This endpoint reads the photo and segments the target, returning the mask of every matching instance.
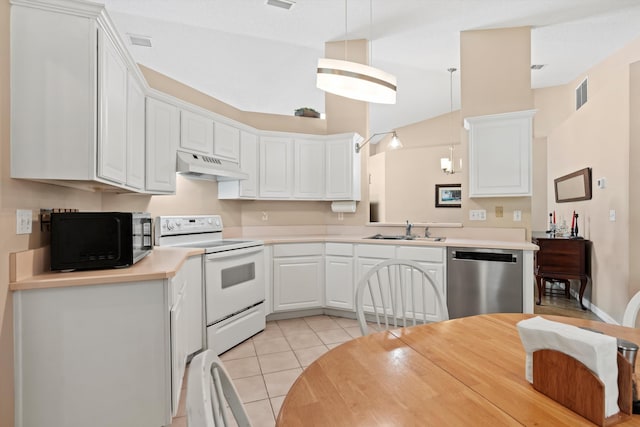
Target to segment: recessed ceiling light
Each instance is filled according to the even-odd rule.
[[[151,38],[152,37],[138,35],[128,34],[131,44],[134,45],[145,47],[152,47]]]
[[[295,5],[295,1],[293,0],[266,0],[266,4],[285,9],[289,9]]]
[[[546,64],[534,64],[529,67],[533,70],[538,70],[542,69],[545,65]]]

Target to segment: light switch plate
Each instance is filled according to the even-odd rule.
[[[518,222],[522,220],[522,211],[520,210],[514,210],[513,213],[513,221]]]
[[[482,209],[483,210],[470,210],[469,213],[469,219],[472,221],[485,221],[486,219],[486,210]]]
[[[30,210],[18,209],[16,212],[16,234],[28,234],[32,233],[32,211]]]
[[[609,212],[609,219],[611,222],[615,222],[616,220],[616,211],[613,209],[612,208]]]

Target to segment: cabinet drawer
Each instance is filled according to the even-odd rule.
[[[358,257],[384,258],[395,258],[395,246],[387,245],[368,245],[358,245]]]
[[[397,254],[397,258],[404,259],[419,261],[425,261],[441,263],[444,262],[445,249],[440,247],[418,247],[413,246],[409,247],[398,247]]]
[[[273,257],[307,256],[314,255],[323,255],[323,243],[305,243],[303,244],[278,244],[273,246]]]
[[[326,255],[349,256],[353,256],[353,245],[348,243],[326,243],[326,250],[325,248]]]

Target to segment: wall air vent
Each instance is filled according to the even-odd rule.
[[[588,78],[585,78],[581,84],[576,88],[576,110],[580,109],[587,101],[587,94]]]
[[[128,34],[130,41],[131,44],[133,45],[145,47],[152,47],[151,38],[152,37],[129,34]]]
[[[266,0],[266,4],[269,5],[285,9],[290,9],[295,5],[295,1],[291,0]]]
[[[545,65],[546,64],[532,64],[530,68],[532,69],[530,70],[538,70],[542,69]]]

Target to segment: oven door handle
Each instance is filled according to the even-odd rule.
[[[261,245],[259,246],[230,250],[212,253],[205,256],[207,261],[225,258],[229,258],[242,256],[249,255],[256,253],[263,252],[265,246]]]

